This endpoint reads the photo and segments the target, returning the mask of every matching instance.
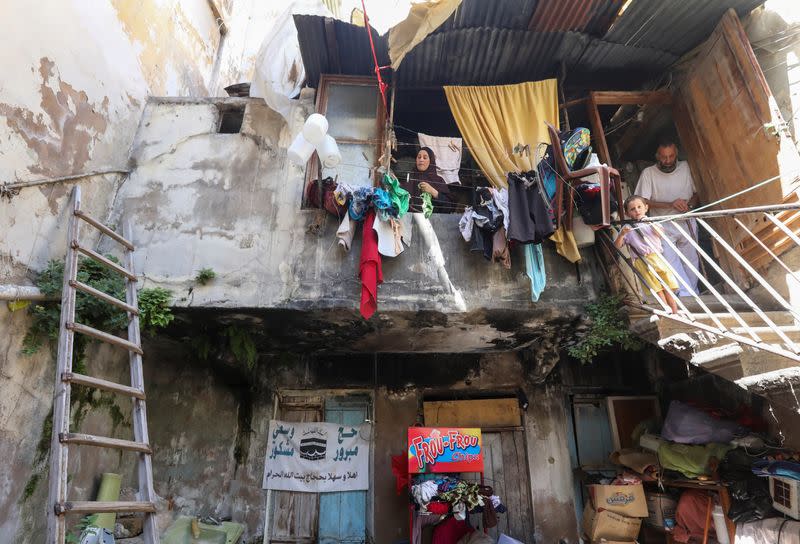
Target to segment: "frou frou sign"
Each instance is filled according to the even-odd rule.
[[[483,472],[483,459],[481,430],[477,428],[445,428],[409,427],[408,432],[408,473],[478,472]]]

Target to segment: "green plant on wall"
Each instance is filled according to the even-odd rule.
[[[216,277],[215,271],[211,268],[202,268],[198,273],[195,278],[196,282],[201,285],[205,285]]]
[[[33,355],[47,344],[52,346],[58,338],[61,306],[60,302],[64,270],[64,263],[52,259],[36,281],[37,286],[45,296],[60,299],[53,301],[43,301],[29,306],[32,321],[23,341],[22,354]],[[127,327],[128,319],[125,312],[97,298],[77,291],[75,302],[75,321],[100,330],[112,333],[122,331]],[[128,425],[123,410],[116,404],[116,397],[112,394],[84,387],[74,387],[70,398],[72,421],[71,427],[77,430],[91,409],[106,411],[111,420],[113,434],[119,425]],[[174,319],[169,306],[171,294],[167,289],[156,288],[139,290],[140,321],[143,331],[151,331],[166,326]],[[77,280],[96,289],[121,300],[125,300],[125,282],[122,276],[91,259],[79,258]],[[72,371],[86,375],[86,350],[90,339],[80,334],[74,334]],[[34,467],[41,466],[48,452],[52,430],[52,412],[43,427]],[[26,485],[23,495],[23,501],[33,495],[40,478],[32,477]],[[105,256],[119,265],[119,260],[110,255]]]
[[[604,350],[616,345],[625,350],[637,350],[643,347],[641,341],[631,333],[622,311],[621,297],[602,294],[596,301],[586,306],[586,312],[590,320],[590,328],[575,345],[568,347],[568,354],[584,364],[589,363]]]
[[[226,328],[223,332],[228,339],[229,346],[232,354],[238,362],[246,364],[248,369],[254,368],[257,360],[257,348],[249,333],[245,329],[231,325]]]
[[[80,519],[72,529],[69,534],[66,535],[65,542],[69,544],[78,544],[80,541],[80,534],[86,529],[95,526],[99,514],[91,514]]]
[[[103,331],[114,332],[124,330],[127,326],[127,316],[125,312],[97,298],[77,291],[75,306],[75,321]],[[22,353],[30,355],[37,352],[46,341],[55,341],[58,337],[61,305],[59,301],[43,301],[32,305],[29,310],[32,318],[32,323],[23,341]],[[140,325],[143,331],[153,331],[169,324],[174,318],[169,305],[172,295],[170,291],[162,288],[148,288],[139,291]],[[93,260],[81,258],[78,265],[77,280],[87,285],[121,300],[125,300],[125,282],[121,276]],[[37,279],[36,285],[45,296],[60,298],[61,294],[64,270],[64,263],[52,259]],[[76,333],[74,343],[74,365],[80,365],[84,362],[85,349],[88,342],[86,337]],[[119,265],[118,259],[111,255],[105,256]]]
[[[166,327],[174,318],[170,306],[172,295],[171,291],[159,287],[154,288],[142,289],[138,294],[138,302],[140,313],[140,324],[143,330],[148,331],[154,331],[160,328]]]

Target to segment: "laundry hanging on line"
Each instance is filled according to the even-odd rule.
[[[434,151],[436,158],[436,173],[443,178],[447,184],[460,184],[459,171],[461,166],[462,150],[462,139],[454,137],[440,137],[427,135],[422,133],[418,133],[418,139],[420,147],[429,147]]]

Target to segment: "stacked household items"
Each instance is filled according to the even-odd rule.
[[[739,541],[739,535],[748,535],[748,543],[776,543],[780,537],[800,544],[800,523],[787,519],[777,524],[768,521],[782,514],[798,520],[798,488],[800,484],[800,455],[769,445],[763,435],[753,433],[766,430],[766,424],[742,412],[737,416],[673,401],[660,430],[653,424],[640,426],[634,433],[634,442],[640,444],[639,448],[616,451],[611,456],[611,461],[620,466],[620,476],[608,485],[589,485],[591,500],[585,511],[583,529],[593,543],[601,538],[631,543],[639,537],[641,542],[663,542],[664,534],[669,533],[672,542],[685,543],[715,542],[732,544]],[[645,531],[638,532],[643,518]]]
[[[445,475],[421,475],[413,478],[410,490],[410,500],[413,506],[413,532],[411,540],[412,544],[417,544],[421,542],[422,529],[426,526],[433,525],[433,544],[492,544],[494,540],[486,536],[483,531],[476,531],[476,528],[485,529],[496,527],[498,523],[498,514],[506,513],[506,508],[491,487],[467,480]]]

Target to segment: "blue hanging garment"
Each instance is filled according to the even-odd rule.
[[[540,244],[526,244],[524,248],[526,265],[526,272],[531,282],[531,301],[537,302],[546,285],[546,275],[542,249]]]

